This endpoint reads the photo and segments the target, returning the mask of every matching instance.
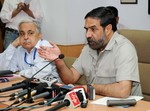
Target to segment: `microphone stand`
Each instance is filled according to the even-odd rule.
[[[31,83],[32,79],[30,77],[27,81],[27,96],[26,103],[33,103],[33,99],[31,99]]]
[[[43,67],[34,74],[33,74],[31,78],[28,79],[27,84],[27,96],[26,103],[33,103],[33,99],[31,99],[31,82],[33,79],[35,75],[36,75],[46,67],[56,60],[59,59],[63,59],[64,57],[63,53],[62,55],[61,53],[58,57],[58,58],[55,59],[50,62]]]

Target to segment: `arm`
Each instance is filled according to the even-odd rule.
[[[24,6],[23,11],[27,13],[28,15],[34,19],[35,19],[33,12],[29,9],[29,4],[27,5],[25,5],[25,8]]]
[[[9,45],[7,49],[2,53],[0,55],[0,69],[7,69],[10,61],[13,55],[16,50],[16,47],[20,46],[19,45],[19,38],[18,38],[14,41],[13,42],[13,43]]]
[[[24,9],[25,6],[24,3],[20,2],[17,6],[17,8],[13,10],[12,14],[12,18],[15,17],[19,12],[20,14],[20,11]]]
[[[62,80],[65,84],[74,83],[79,79],[80,75],[74,68],[69,69],[66,65],[63,60],[58,59],[58,60],[55,61],[56,66],[60,77],[61,77]],[[57,44],[52,43],[50,44],[54,47],[52,48],[46,47],[42,46],[42,47],[38,49],[38,54],[39,52],[40,57],[47,59],[51,61],[58,57],[61,53],[60,49],[55,45]]]
[[[92,84],[92,85],[94,88],[97,95],[101,95],[110,97],[125,98],[129,96],[131,91],[132,82],[130,81],[119,81],[121,82],[117,82],[112,84]],[[85,85],[82,86],[86,89],[86,93],[87,91],[87,86]]]
[[[32,0],[28,6],[27,4],[27,10],[25,10],[25,14],[26,13],[36,21],[40,23],[42,22],[44,15],[43,16],[43,11],[41,7],[41,5],[39,1],[40,0]]]
[[[63,60],[56,60],[55,63],[60,77],[65,84],[72,84],[76,83],[76,82],[80,77],[80,75],[73,67],[69,69],[66,65]]]
[[[130,95],[131,87],[131,81],[121,81],[116,83],[110,84],[104,84],[106,85],[99,84],[95,84],[91,85],[95,88],[96,91],[96,94],[106,96],[115,97],[124,98],[129,96]]]

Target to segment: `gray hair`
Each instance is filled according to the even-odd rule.
[[[23,20],[25,21],[21,21],[18,26],[18,30],[20,26],[24,23],[31,23],[35,25],[36,29],[36,30],[38,34],[41,33],[41,28],[38,22],[31,20]]]

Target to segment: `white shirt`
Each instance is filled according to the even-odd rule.
[[[21,45],[20,48],[19,46],[13,56],[9,66],[9,70],[14,71],[12,72],[20,71],[19,74],[25,77],[30,78],[37,72],[41,69],[50,62],[45,60],[39,56],[37,51],[36,48],[33,48],[29,54],[26,49],[24,49]],[[59,79],[60,79],[57,72],[56,67],[54,63],[52,63],[50,64],[34,76],[36,78],[42,78],[46,76],[47,75],[49,75],[56,78],[60,81]],[[45,40],[39,40],[38,43],[43,44],[41,43],[47,41]],[[34,66],[30,66],[31,63]]]
[[[11,43],[6,50],[2,53],[0,55],[0,70],[7,70],[8,68],[8,66],[13,55],[16,49]]]
[[[36,19],[34,19],[28,15],[28,14],[23,11],[22,11],[16,15],[16,16],[12,18],[12,14],[13,10],[15,10],[17,8],[17,4],[21,2],[23,2],[26,0],[5,0],[0,14],[0,17],[3,23],[6,23],[6,27],[12,28],[13,29],[18,30],[18,26],[21,21],[26,20],[33,20],[39,22],[37,23],[41,23],[43,18],[43,14],[40,4],[39,0],[31,0],[30,5],[29,7],[33,14],[35,18]]]

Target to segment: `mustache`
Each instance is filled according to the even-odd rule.
[[[87,44],[89,44],[91,42],[96,42],[91,38],[87,38]]]
[[[23,41],[25,42],[23,43],[28,43],[32,42],[28,39]]]

